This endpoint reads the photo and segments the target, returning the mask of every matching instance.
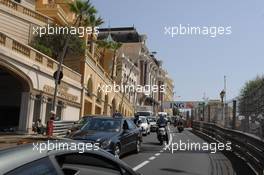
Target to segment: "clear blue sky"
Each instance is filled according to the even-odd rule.
[[[92,0],[92,2],[106,22],[103,27],[107,27],[110,20],[110,27],[135,26],[139,33],[148,35],[147,44],[151,51],[157,51],[157,57],[163,61],[163,65],[175,82],[175,90],[177,95],[181,96],[180,100],[200,100],[205,92],[210,99],[219,98],[219,93],[223,88],[223,76],[227,75],[227,99],[230,99],[238,95],[241,88],[246,81],[264,73],[264,0],[249,0],[245,1],[237,0],[223,0],[219,1],[205,0]],[[210,38],[206,36],[184,36],[171,38],[167,35],[164,35],[164,26],[177,26],[180,24],[194,26],[231,26],[232,34],[214,38]]]

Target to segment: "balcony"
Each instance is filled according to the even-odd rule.
[[[18,12],[20,12],[27,16],[32,17],[47,24],[47,23],[51,23],[52,21],[52,19],[44,15],[34,11],[28,8],[23,6],[20,4],[10,0],[0,0],[0,5],[2,5],[10,9],[14,10]]]
[[[41,65],[39,66],[45,67],[52,72],[56,71],[57,70],[58,62],[55,60],[30,47],[15,40],[1,32],[0,33],[0,47],[3,47],[11,50],[17,53],[22,55],[30,61],[32,61],[37,65]],[[70,79],[75,82],[81,82],[81,76],[80,74],[65,66],[63,66],[63,70],[64,76]]]
[[[72,13],[64,10],[60,4],[54,3],[47,4],[37,3],[36,6],[36,10],[54,19],[56,23],[58,23],[60,25],[67,25],[73,21]]]

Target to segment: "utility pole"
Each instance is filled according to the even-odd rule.
[[[225,127],[227,125],[226,110],[226,98],[227,94],[226,89],[226,76],[224,76],[224,93],[225,91],[224,98],[224,102],[223,109],[224,107],[223,111],[224,125]]]

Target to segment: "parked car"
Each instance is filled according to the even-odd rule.
[[[68,130],[67,134],[69,134],[70,133],[78,130],[87,123],[90,118],[94,116],[83,116],[81,119],[74,123],[72,127]]]
[[[150,134],[150,124],[147,119],[147,117],[143,116],[139,116],[140,123],[139,126],[141,128],[142,134],[146,136],[146,135]]]
[[[113,154],[117,157],[129,152],[133,151],[137,153],[140,151],[142,139],[142,135],[140,129],[136,127],[132,120],[126,118],[120,117],[108,117],[103,116],[99,117],[94,117],[90,119],[88,123],[79,130],[69,135],[68,137],[75,140],[81,140],[87,142],[93,142],[91,143],[98,142],[101,148]]]
[[[10,175],[30,175],[28,174],[41,175],[45,174],[54,175],[64,175],[62,174],[71,175],[84,175],[91,174],[95,175],[110,174],[117,174],[138,175],[138,173],[132,170],[127,164],[120,160],[115,158],[113,155],[101,149],[97,150],[92,150],[90,151],[86,150],[80,154],[78,149],[61,149],[45,150],[41,152],[34,150],[32,144],[26,144],[20,146],[0,151],[0,166],[1,174]],[[63,146],[68,142],[63,141]],[[55,144],[59,144],[58,140]]]
[[[148,119],[150,127],[150,131],[152,132],[156,132],[157,130],[157,125],[156,120],[157,122],[156,117],[148,117]]]

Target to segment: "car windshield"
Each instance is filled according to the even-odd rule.
[[[156,122],[156,119],[154,118],[149,118],[148,121],[151,122]]]
[[[142,123],[147,123],[147,122],[146,118],[140,118],[140,119]]]
[[[98,131],[115,132],[119,132],[121,128],[121,121],[120,119],[116,119],[108,118],[110,119],[102,118],[91,118],[88,123],[81,129],[84,130],[91,130]]]
[[[84,117],[80,119],[77,123],[77,124],[81,124],[82,125],[86,124],[86,122],[90,119],[88,117]]]
[[[150,112],[137,112],[137,115],[140,116],[150,116]]]

